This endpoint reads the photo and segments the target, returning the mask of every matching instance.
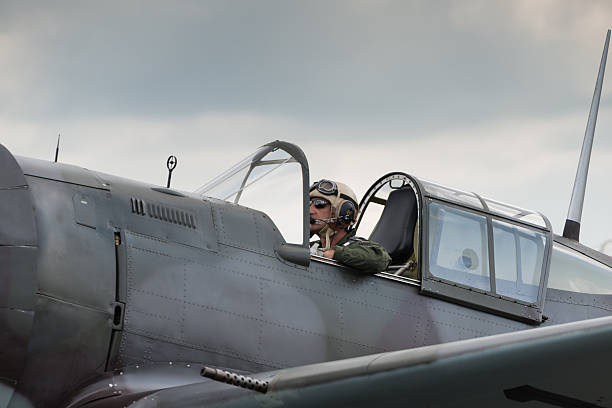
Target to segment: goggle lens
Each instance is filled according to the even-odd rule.
[[[310,191],[316,189],[320,192],[325,195],[335,195],[338,193],[338,189],[336,183],[330,180],[326,180],[324,179],[317,182],[316,182],[311,186]]]

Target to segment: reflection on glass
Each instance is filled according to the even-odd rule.
[[[449,201],[471,206],[476,208],[483,209],[483,207],[479,199],[474,194],[450,188],[426,181],[421,181],[427,193],[433,196]]]
[[[555,243],[553,247],[548,284],[549,288],[592,294],[612,294],[612,272],[611,268],[584,255],[559,244]]]
[[[545,247],[545,236],[541,233],[501,221],[493,220],[493,231],[495,263],[496,293],[534,304],[537,300]]]
[[[263,146],[253,153],[197,190],[196,193],[202,196],[212,197],[258,210],[267,214],[274,222],[287,242],[302,243],[302,222],[303,222],[301,165],[293,159],[293,157],[283,150],[268,146]]]
[[[284,151],[267,146],[263,146],[255,152],[195,191],[198,194],[223,200],[238,203],[243,190],[248,188],[271,172],[276,170],[286,163],[292,161],[292,157]]]
[[[302,209],[302,191],[301,168],[299,164],[294,162],[285,164],[266,177],[261,177],[267,174],[268,169],[263,166],[259,172],[253,171],[246,184],[248,188],[242,190],[239,204],[247,207],[256,209],[265,213],[271,217],[287,242],[301,243],[303,238],[302,233],[303,222]],[[255,184],[250,181],[258,180]]]
[[[544,220],[541,215],[528,210],[525,210],[517,207],[502,203],[486,198],[484,199],[490,211],[497,214],[533,224],[543,227],[546,227],[546,224]]]
[[[429,266],[431,274],[437,277],[484,290],[490,290],[490,281],[488,263],[487,234],[487,226],[485,217],[456,209],[436,202],[430,202],[429,207]]]
[[[541,215],[537,213],[530,213],[519,217],[520,220],[536,225],[543,227],[546,227],[546,223]]]
[[[520,261],[519,253],[517,251],[517,243],[511,229],[507,228],[497,221],[493,221],[494,248],[495,260],[495,269],[496,279],[500,281],[516,282],[518,277],[518,265]]]

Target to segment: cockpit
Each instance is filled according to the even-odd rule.
[[[387,249],[392,259],[391,265],[377,276],[420,287],[422,293],[532,323],[541,323],[554,242],[551,224],[544,215],[489,199],[476,194],[447,187],[400,172],[394,172],[383,176],[371,185],[361,200],[355,226],[357,235],[378,242]],[[307,266],[312,262],[343,266],[330,259],[310,255],[308,251],[309,233],[308,197],[309,189],[309,173],[307,160],[300,148],[289,143],[276,141],[264,146],[196,191],[200,195],[259,210],[271,217],[285,241],[285,247],[276,252],[287,260]],[[612,282],[608,273],[605,281]]]

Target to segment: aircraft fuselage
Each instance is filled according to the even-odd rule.
[[[22,188],[6,187],[2,192],[29,196],[20,200],[4,200],[5,206],[15,203],[32,223],[10,224],[27,232],[16,232],[2,244],[12,249],[1,271],[6,296],[19,292],[20,301],[6,301],[1,312],[3,365],[0,371],[5,383],[37,406],[56,406],[71,401],[78,390],[124,368],[164,363],[219,366],[246,372],[256,372],[478,337],[535,327],[528,324],[420,294],[420,286],[382,277],[361,275],[350,269],[313,259],[309,267],[289,263],[277,255],[276,248],[285,241],[267,214],[252,209],[97,173],[78,167],[23,158],[16,158],[26,183]],[[610,295],[586,295],[549,289],[545,303],[546,325],[610,315]],[[13,157],[5,150],[3,161]]]

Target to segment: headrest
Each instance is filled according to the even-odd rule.
[[[371,240],[379,243],[388,251],[392,259],[391,264],[398,264],[406,262],[413,252],[413,244],[414,230],[418,216],[417,209],[417,201],[414,191],[408,187],[395,190],[390,193],[382,214],[378,222],[374,228],[369,238]]]

